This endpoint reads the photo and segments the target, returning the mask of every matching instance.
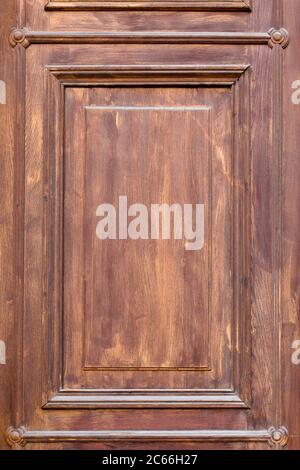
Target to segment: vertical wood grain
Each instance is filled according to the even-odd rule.
[[[300,168],[299,158],[300,138],[299,132],[300,118],[300,104],[292,103],[292,95],[295,91],[293,83],[300,80],[299,46],[300,38],[299,22],[300,4],[296,0],[289,0],[283,2],[284,12],[284,24],[289,28],[293,40],[290,47],[283,56],[283,117],[283,138],[282,197],[283,210],[282,215],[282,295],[281,306],[283,327],[281,341],[282,396],[282,403],[283,411],[282,420],[289,429],[292,437],[290,445],[290,449],[300,449],[300,403],[299,399],[300,379],[300,365],[293,364],[291,357],[295,351],[292,347],[293,342],[300,339],[300,275],[299,271],[300,255],[300,224],[299,220],[300,206],[300,192],[299,188]]]
[[[20,286],[15,276],[20,262],[15,259],[16,240],[14,236],[17,215],[16,194],[17,187],[16,183],[17,163],[15,157],[17,146],[17,107],[17,71],[16,54],[11,51],[7,38],[8,31],[17,23],[17,1],[4,0],[1,5],[0,20],[0,79],[5,82],[6,94],[6,103],[0,104],[1,176],[2,185],[0,189],[1,211],[0,252],[0,274],[1,278],[0,287],[0,339],[6,343],[6,365],[0,365],[0,449],[7,449],[4,437],[7,428],[15,418],[13,413],[15,404],[13,398],[13,392],[17,378],[15,373],[17,361],[17,337],[15,333],[18,322],[18,315],[17,304],[18,290]]]
[[[300,368],[291,363],[292,343],[300,337],[299,302],[299,210],[299,105],[291,104],[292,84],[300,79],[299,50],[299,0],[252,0],[252,12],[230,11],[45,11],[46,0],[4,1],[1,11],[1,44],[0,79],[6,81],[7,105],[0,104],[1,177],[0,288],[1,319],[0,339],[6,342],[7,364],[0,367],[0,448],[7,448],[3,435],[9,426],[16,428],[25,425],[36,434],[27,449],[114,448],[133,449],[140,445],[130,440],[119,442],[42,442],[44,431],[72,431],[123,430],[194,430],[233,429],[240,431],[287,427],[290,434],[289,449],[297,449],[300,444],[299,392]],[[101,249],[90,233],[95,224],[95,204],[103,198],[114,200],[119,190],[130,192],[130,202],[166,198],[169,203],[184,194],[183,200],[211,197],[212,244],[191,262],[189,253],[174,258],[161,242],[147,251],[143,244],[132,253],[126,243],[112,248],[113,256]],[[126,65],[251,64],[247,73],[240,77],[232,89],[215,84],[204,87],[126,86],[97,87],[95,77],[86,77],[86,83],[79,87],[74,74],[65,90],[47,67],[52,64],[67,66]],[[20,44],[11,50],[7,38],[11,27],[26,27],[33,31],[104,32],[255,32],[266,33],[266,39],[258,44],[38,44],[38,35],[26,51]],[[135,387],[160,390],[168,398],[170,387],[219,394],[235,390],[247,404],[249,409],[218,409],[210,404],[198,409],[160,409],[143,407],[132,409],[98,409],[92,400],[100,390],[114,388],[116,394]],[[208,177],[197,180],[196,175],[207,172],[207,123],[200,111],[166,111],[166,107],[185,107],[202,104],[212,109],[212,188],[210,196]],[[182,448],[269,449],[268,436],[259,442],[208,442],[184,441]],[[112,364],[116,370],[126,364],[137,369],[151,363],[159,367],[205,364],[208,356],[212,370],[188,371],[98,370]],[[271,27],[288,30],[292,41],[285,50],[273,40],[273,50],[266,45]],[[198,335],[199,323],[193,312],[202,310],[211,288],[209,325]],[[76,397],[63,409],[41,408],[58,393]],[[175,442],[143,442],[143,448],[175,449]],[[77,408],[82,390],[91,401],[90,409]],[[212,264],[212,281],[203,265],[208,263],[209,250]],[[112,111],[112,107],[136,107],[134,117],[130,110]],[[167,159],[158,144],[175,157]],[[155,326],[162,334],[156,337],[150,329]],[[142,107],[163,108],[150,113]],[[64,241],[59,251],[54,248],[61,242],[62,228]],[[93,215],[83,217],[92,205]],[[99,258],[100,268],[92,263]],[[64,307],[63,321],[59,312]]]

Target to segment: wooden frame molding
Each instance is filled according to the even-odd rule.
[[[203,442],[244,442],[265,443],[278,449],[283,448],[288,444],[289,436],[288,430],[284,427],[277,429],[273,427],[267,430],[197,430],[193,431],[185,430],[110,430],[95,431],[75,430],[55,430],[51,431],[33,430],[29,430],[23,426],[18,428],[10,427],[7,431],[6,436],[6,440],[8,444],[12,449],[17,450],[31,443],[41,443],[58,442],[62,443],[71,442],[95,442],[103,442],[128,441],[137,440],[147,442],[163,441],[166,442],[182,442],[186,441]]]
[[[85,32],[53,31],[49,32],[41,31],[30,31],[27,29],[19,29],[15,28],[11,32],[9,39],[11,46],[14,47],[19,44],[26,48],[32,44],[154,44],[158,43],[163,44],[229,44],[268,45],[272,48],[275,45],[280,45],[284,48],[288,46],[289,42],[289,33],[284,29],[276,30],[273,28],[266,32],[177,32],[157,31],[143,32],[145,31],[131,32]]]
[[[250,0],[196,0],[192,1],[178,0],[166,0],[162,1],[158,0],[112,0],[108,1],[102,0],[96,0],[82,1],[78,0],[72,1],[61,1],[53,0],[48,2],[45,6],[45,11],[99,11],[112,10],[123,11],[121,10],[140,11],[147,10],[154,11],[156,10],[163,11],[240,11],[251,12]]]
[[[86,79],[90,80],[89,85],[91,86],[100,85],[107,82],[118,83],[118,78],[122,84],[125,77],[130,77],[131,81],[147,75],[147,83],[161,84],[163,79],[167,85],[175,83],[186,85],[192,81],[195,85],[208,84],[217,84],[231,86],[236,83],[241,76],[250,68],[250,64],[229,64],[197,65],[180,65],[122,65],[118,66],[112,65],[95,66],[81,65],[53,65],[46,66],[47,71],[65,86],[75,86],[83,86]]]
[[[56,430],[50,431],[34,430],[30,430],[23,426],[18,428],[11,427],[7,430],[6,437],[6,441],[11,448],[16,450],[21,448],[30,443],[65,442],[101,442],[130,441],[135,440],[150,442],[160,441],[169,442],[182,442],[186,441],[209,442],[264,442],[273,447],[282,448],[287,445],[289,437],[287,429],[283,427],[276,429],[273,427],[268,430],[195,430],[191,431],[187,430],[106,430],[99,431],[71,430]]]
[[[180,65],[106,66],[48,65],[44,68],[48,75],[48,90],[45,105],[48,110],[48,123],[60,122],[64,115],[64,103],[65,89],[69,87],[134,86],[214,86],[232,88],[235,106],[234,116],[240,116],[244,123],[243,137],[238,129],[235,137],[235,148],[246,156],[243,160],[237,158],[236,152],[234,173],[237,178],[245,178],[248,173],[249,158],[248,137],[249,125],[250,87],[249,78],[250,68],[249,64],[224,65]],[[234,362],[235,366],[232,372],[232,388],[224,390],[220,389],[156,389],[152,390],[128,389],[65,389],[62,377],[62,352],[56,349],[55,353],[57,368],[51,394],[48,392],[49,376],[46,370],[44,379],[45,389],[43,400],[43,409],[100,409],[123,408],[187,408],[231,408],[249,409],[248,379],[243,375],[243,371],[248,370],[249,356],[237,357]],[[247,255],[243,260],[238,258],[238,249],[236,245],[235,257],[236,281],[233,287],[234,303],[233,317],[237,326],[233,348],[236,353],[237,349],[236,341],[248,344],[249,318],[241,313],[249,310],[248,288],[244,286],[241,293],[240,279],[248,278],[249,274],[247,260]],[[58,144],[49,151],[47,168],[55,168],[57,186],[51,199],[54,206],[46,208],[46,234],[53,224],[50,219],[54,215],[55,199],[62,200],[62,190],[63,172],[61,165],[63,158],[63,149],[62,132],[50,131]],[[247,254],[249,249],[249,193],[237,188],[234,195],[235,225],[236,240]],[[50,329],[54,330],[56,325],[62,325],[64,311],[55,307],[56,302],[49,299],[49,320],[54,322]],[[59,229],[52,240],[55,259],[61,259],[61,249],[60,242],[62,235]],[[52,268],[56,286],[61,286],[61,274]],[[45,292],[51,292],[47,287],[47,278],[50,264],[46,263],[48,267],[45,273]],[[63,214],[58,210],[57,221],[62,220]],[[45,248],[45,260],[50,249],[46,243]],[[45,345],[48,333],[45,324]],[[62,222],[58,222],[58,227],[62,227]],[[46,356],[50,357],[50,353],[45,351]],[[58,114],[55,119],[54,108]],[[56,336],[62,334],[57,331]]]
[[[94,390],[91,395],[83,390],[81,393],[76,394],[71,390],[69,394],[60,392],[46,403],[42,409],[96,409],[125,408],[161,408],[172,408],[176,409],[181,408],[203,408],[250,409],[236,393],[213,394],[208,392],[206,396],[200,393],[196,394],[196,390],[188,395],[185,391],[181,391],[181,395],[177,390],[170,390],[169,394],[165,392],[165,396],[159,395],[159,389],[148,394],[146,392],[137,394],[134,389],[130,395],[129,391],[125,394],[111,392],[97,395]]]

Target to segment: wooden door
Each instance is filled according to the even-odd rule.
[[[300,286],[299,185],[300,163],[298,158],[300,65],[298,60],[300,4],[298,0],[226,0],[112,1],[3,0],[1,30],[3,98],[1,106],[1,140],[3,144],[1,263],[1,403],[2,448],[49,449],[276,449],[300,447],[299,391]],[[154,229],[152,208],[165,204],[155,223],[166,222],[166,232]],[[189,210],[195,225],[185,225]]]

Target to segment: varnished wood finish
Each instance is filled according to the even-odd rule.
[[[64,293],[64,307],[54,316],[54,304],[49,313],[52,318],[60,317],[66,330],[83,332],[75,343],[64,346],[63,389],[45,404],[45,408],[138,407],[213,407],[246,408],[238,382],[242,370],[248,367],[236,357],[231,358],[231,351],[236,349],[247,339],[247,319],[241,317],[241,311],[250,309],[247,299],[247,288],[241,289],[240,283],[249,278],[248,265],[238,258],[240,250],[246,253],[249,246],[247,223],[249,218],[246,191],[240,187],[231,203],[232,191],[219,175],[212,159],[218,148],[223,148],[224,157],[228,155],[228,172],[234,155],[235,165],[231,170],[248,181],[248,169],[247,124],[238,130],[237,120],[248,119],[249,113],[245,96],[249,95],[248,65],[182,66],[148,66],[118,67],[47,67],[49,75],[49,99],[64,90],[55,122],[59,122],[59,116],[65,116],[66,123],[73,122],[80,128],[86,128],[85,140],[77,141],[77,129],[64,127],[65,141],[52,148],[62,149],[63,154],[50,156],[49,168],[57,161],[56,172],[61,175],[53,196],[53,208],[49,210],[48,226],[53,233],[53,219],[51,215],[59,203],[54,201],[64,200],[64,206],[58,216],[65,224],[61,234],[57,233],[55,240],[65,239],[65,248],[56,243],[49,246],[48,252],[55,253],[58,260],[66,252],[61,275],[54,266],[51,278],[66,279],[61,289]],[[128,162],[119,177],[120,194],[126,194],[133,200],[143,200],[150,204],[147,195],[133,190],[131,175],[135,174],[136,181],[142,181],[144,173],[157,189],[155,200],[179,201],[204,200],[207,208],[206,227],[212,246],[195,256],[185,255],[182,242],[175,242],[180,252],[178,260],[174,256],[174,245],[170,251],[164,248],[164,243],[155,242],[159,249],[154,251],[153,242],[140,242],[133,255],[144,260],[142,269],[130,272],[131,284],[137,291],[134,302],[125,292],[121,304],[114,303],[118,292],[124,289],[123,277],[112,277],[108,286],[103,276],[105,267],[101,261],[100,278],[93,260],[120,259],[121,253],[114,242],[109,242],[109,250],[102,252],[93,236],[94,217],[85,219],[88,206],[94,206],[97,200],[111,200],[117,205],[118,195],[110,194],[111,182],[107,185],[108,169],[107,165],[114,158],[110,153],[110,137],[113,132],[117,141],[117,129],[111,128],[104,144],[104,135],[99,135],[101,141],[89,149],[88,140],[90,135],[97,134],[97,128],[92,129],[93,121],[102,112],[114,112],[127,113],[126,122],[134,115],[140,120],[133,125],[140,133],[140,126],[150,129],[149,117],[154,113],[166,113],[164,118],[168,126],[162,133],[160,140],[180,124],[171,123],[175,118],[185,122],[191,112],[192,122],[188,119],[185,133],[201,140],[194,147],[202,147],[204,163],[191,162],[193,171],[204,175],[205,180],[193,188],[197,195],[181,193],[161,194],[160,174],[165,165],[175,178],[179,168],[184,164],[180,142],[159,157],[158,173],[153,173],[155,149],[145,142],[150,151],[145,160],[132,156],[133,166]],[[221,197],[218,189],[222,185],[222,200],[227,189],[228,199],[223,206],[223,227],[236,211],[234,254],[230,260],[233,239],[213,234],[214,213]],[[164,287],[171,281],[167,291],[177,290],[186,278],[184,304],[190,313],[188,323],[181,323],[182,307],[176,298],[165,297]],[[107,351],[101,349],[101,337],[113,345],[115,340],[106,330],[110,318],[117,311],[116,334],[122,344]],[[72,187],[83,188],[93,177],[96,181],[88,186],[101,188],[102,194],[86,195],[94,202],[72,194]],[[121,248],[130,254],[119,265],[120,272],[127,273],[136,262],[131,257],[128,242],[122,241]],[[234,112],[236,116],[221,143],[216,134],[222,123],[217,116],[226,116],[229,123]],[[218,276],[211,271],[220,245],[225,255],[222,272],[220,254]],[[184,181],[177,181],[175,187],[191,186],[191,176],[183,166],[179,172]],[[231,295],[222,297],[213,294],[215,284],[223,284]],[[90,164],[98,158],[93,152],[101,147],[103,151],[100,168]],[[153,255],[163,257],[163,269],[154,270]],[[109,304],[93,297],[102,282],[102,299],[112,297]],[[85,235],[75,237],[73,242],[72,232],[80,225],[85,225]],[[126,343],[133,327],[136,338],[126,354]],[[88,396],[91,381],[102,392],[97,396]],[[235,271],[236,286],[228,276],[228,261]],[[84,161],[73,164],[74,151],[86,156]],[[148,289],[136,288],[144,275],[147,279]],[[215,353],[222,343],[223,358],[215,361]],[[195,372],[206,371],[201,387]],[[189,272],[204,280],[195,286]],[[67,114],[75,115],[77,108],[82,110],[75,120],[71,121]],[[200,128],[197,116],[199,112],[206,115]],[[170,336],[164,333],[164,321],[170,324]],[[74,263],[84,265],[84,271],[80,276]],[[114,104],[111,109],[106,105],[108,93]],[[101,305],[101,319],[92,305]],[[212,127],[211,112],[214,108],[216,127]],[[131,386],[126,390],[128,372],[131,372]],[[231,328],[232,321],[237,326],[236,339]],[[81,386],[82,394],[72,394],[72,390]],[[139,305],[143,305],[144,316],[138,320],[140,313]],[[83,250],[84,246],[94,246],[94,252]],[[147,351],[145,332],[151,336]],[[212,337],[210,329],[216,332],[221,324],[220,333]],[[49,122],[53,113],[54,102],[49,109]],[[176,329],[178,322],[184,326],[184,332]],[[64,195],[58,196],[64,180]],[[240,151],[245,155],[242,161],[237,158]],[[145,97],[140,99],[141,90],[147,90]],[[127,161],[126,155],[119,155],[120,161]],[[150,352],[156,341],[156,355]],[[108,354],[105,364],[98,360]],[[123,184],[125,170],[125,181],[130,181],[130,187]],[[122,394],[117,394],[115,388],[123,389]],[[230,340],[231,346],[227,349],[226,340]],[[59,323],[55,322],[51,329],[56,329]],[[78,218],[72,212],[76,206]],[[127,133],[133,138],[134,129]],[[167,345],[168,352],[160,354]],[[65,154],[64,171],[61,165]],[[157,335],[161,336],[159,348],[158,343]],[[200,102],[210,103],[203,107]],[[199,323],[198,311],[202,312]],[[189,331],[189,322],[194,327]],[[57,351],[57,360],[62,355]],[[234,367],[228,368],[232,360]],[[164,389],[169,389],[167,397]]]
[[[192,1],[180,0],[171,1],[151,0],[140,1],[134,0],[130,1],[126,0],[116,1],[117,0],[107,1],[96,0],[70,1],[69,0],[63,1],[52,0],[48,2],[45,7],[46,10],[51,11],[94,11],[117,10],[121,11],[126,10],[134,11],[136,10],[140,11],[149,10],[153,11],[157,10],[162,11],[168,11],[172,10],[179,11],[251,11],[250,0],[196,0]]]
[[[3,162],[1,253],[1,308],[0,339],[6,343],[7,365],[0,365],[0,448],[19,449],[268,449],[299,448],[299,367],[291,363],[292,343],[299,338],[299,223],[298,107],[291,102],[292,83],[299,78],[298,62],[300,5],[298,0],[208,1],[51,1],[3,0],[5,13],[1,14],[1,45],[8,106],[1,104],[1,141],[5,150]],[[125,193],[129,203],[205,203],[205,244],[200,252],[186,252],[183,240],[100,240],[96,238],[96,206],[102,202],[115,203]]]
[[[19,44],[26,48],[33,44],[112,44],[116,43],[127,44],[216,44],[264,44],[273,47],[274,43],[272,39],[272,34],[276,31],[273,27],[269,32],[251,32],[247,33],[243,32],[168,32],[164,31],[160,32],[153,31],[115,32],[66,32],[62,31],[49,32],[37,31],[33,32],[26,29],[16,29],[11,32],[10,38],[10,42],[13,47]],[[284,42],[287,46],[287,37]]]
[[[284,156],[281,169],[282,199],[281,198],[282,216],[281,224],[282,234],[280,249],[281,257],[281,295],[279,299],[279,306],[282,324],[282,342],[280,359],[280,368],[282,376],[281,383],[281,400],[280,405],[282,414],[285,418],[285,424],[291,431],[292,437],[289,444],[289,449],[300,450],[300,423],[299,402],[300,368],[291,362],[290,355],[290,348],[294,341],[300,338],[299,299],[300,290],[299,265],[299,248],[300,244],[299,221],[300,199],[299,189],[297,182],[300,175],[300,165],[298,154],[300,142],[299,127],[299,106],[292,103],[290,93],[295,91],[292,85],[300,75],[300,65],[298,60],[299,42],[299,24],[297,18],[300,13],[300,4],[295,0],[291,0],[288,5],[283,2],[283,14],[285,18],[289,18],[289,28],[294,38],[294,44],[291,43],[285,54],[281,57],[282,66],[285,71],[282,75],[282,109],[285,117],[282,124],[284,131],[284,138],[280,145]],[[293,11],[292,16],[289,9]]]
[[[19,97],[19,88],[16,82],[17,72],[16,63],[17,59],[15,54],[11,54],[11,48],[7,40],[7,31],[15,26],[17,18],[17,6],[15,1],[4,1],[2,5],[0,28],[0,53],[1,57],[0,74],[0,79],[4,81],[6,92],[6,104],[0,104],[0,127],[1,145],[0,149],[1,159],[1,179],[6,182],[0,189],[1,212],[0,247],[0,270],[1,274],[0,291],[0,340],[6,344],[6,365],[0,365],[0,449],[8,448],[5,439],[5,430],[12,422],[12,412],[14,408],[14,400],[11,400],[13,388],[17,379],[14,363],[18,349],[17,343],[18,331],[18,303],[20,284],[20,278],[19,274],[22,264],[22,260],[16,257],[16,247],[13,234],[20,228],[18,223],[22,220],[20,211],[15,206],[22,190],[16,186],[16,180],[22,169],[22,165],[17,166],[15,155],[21,154],[20,141],[20,136],[15,130],[15,126],[21,115],[22,109],[17,110],[16,103]]]

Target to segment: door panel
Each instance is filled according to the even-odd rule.
[[[68,69],[48,67],[55,88],[64,81],[63,110],[58,107],[57,121],[64,114],[64,153],[56,156],[57,168],[53,169],[60,179],[53,195],[62,223],[62,234],[55,237],[63,241],[61,246],[52,246],[50,233],[50,258],[56,250],[58,260],[62,258],[61,278],[63,333],[63,366],[62,389],[102,389],[107,398],[99,397],[99,407],[104,399],[112,406],[127,406],[133,399],[148,406],[154,401],[165,406],[166,400],[171,407],[182,399],[182,406],[201,403],[223,406],[246,406],[236,394],[236,379],[239,375],[239,362],[236,357],[237,341],[243,342],[247,320],[239,310],[239,280],[247,277],[248,260],[238,259],[238,248],[248,244],[246,225],[249,216],[244,185],[236,190],[231,186],[231,178],[239,178],[248,167],[247,147],[238,140],[247,142],[247,127],[237,130],[237,119],[248,119],[247,106],[240,94],[247,93],[249,66],[216,66],[209,67],[132,67],[113,69],[103,66],[88,71],[82,67],[72,71],[71,86]],[[139,201],[148,209],[153,203],[173,205],[204,204],[204,222],[208,241],[202,249],[187,250],[187,240],[161,239],[162,234],[150,239],[151,226],[142,240],[99,240],[96,235],[97,219],[96,213],[99,202],[106,201],[118,208],[120,196],[127,199],[128,206]],[[115,389],[127,390],[128,395],[118,399]],[[243,161],[238,161],[238,149],[245,150]],[[46,406],[59,406],[57,396]],[[245,288],[243,302],[246,310],[246,292]],[[53,277],[59,276],[53,266]],[[183,397],[184,392],[196,394]],[[53,227],[50,214],[49,226]],[[243,177],[247,182],[247,170]],[[50,88],[49,96],[55,95]]]
[[[252,1],[136,2],[66,2],[23,1],[19,19],[24,27],[10,32],[10,50],[18,68],[18,119],[15,123],[16,156],[14,164],[15,198],[15,274],[19,287],[14,303],[17,326],[14,362],[7,365],[15,370],[14,403],[5,432],[9,447],[30,449],[113,448],[254,449],[294,447],[299,431],[286,402],[285,392],[291,382],[292,360],[281,363],[292,347],[282,336],[283,327],[290,332],[290,341],[296,340],[297,314],[287,321],[281,310],[292,294],[293,267],[288,262],[282,270],[282,256],[288,257],[289,249],[282,240],[283,222],[287,232],[296,213],[294,207],[287,213],[289,184],[293,185],[290,158],[284,152],[293,145],[294,136],[286,131],[285,111],[291,102],[283,99],[283,63],[295,53],[289,41],[287,13],[300,11],[293,1],[284,15],[282,1],[257,0]],[[186,234],[184,223],[187,205],[203,208],[204,239]],[[173,206],[170,212],[154,220],[153,204]],[[111,209],[110,238],[103,237],[103,215]],[[113,15],[109,28],[105,26],[106,15]],[[165,233],[161,226],[163,221],[169,221]],[[134,222],[141,210],[145,218]]]

